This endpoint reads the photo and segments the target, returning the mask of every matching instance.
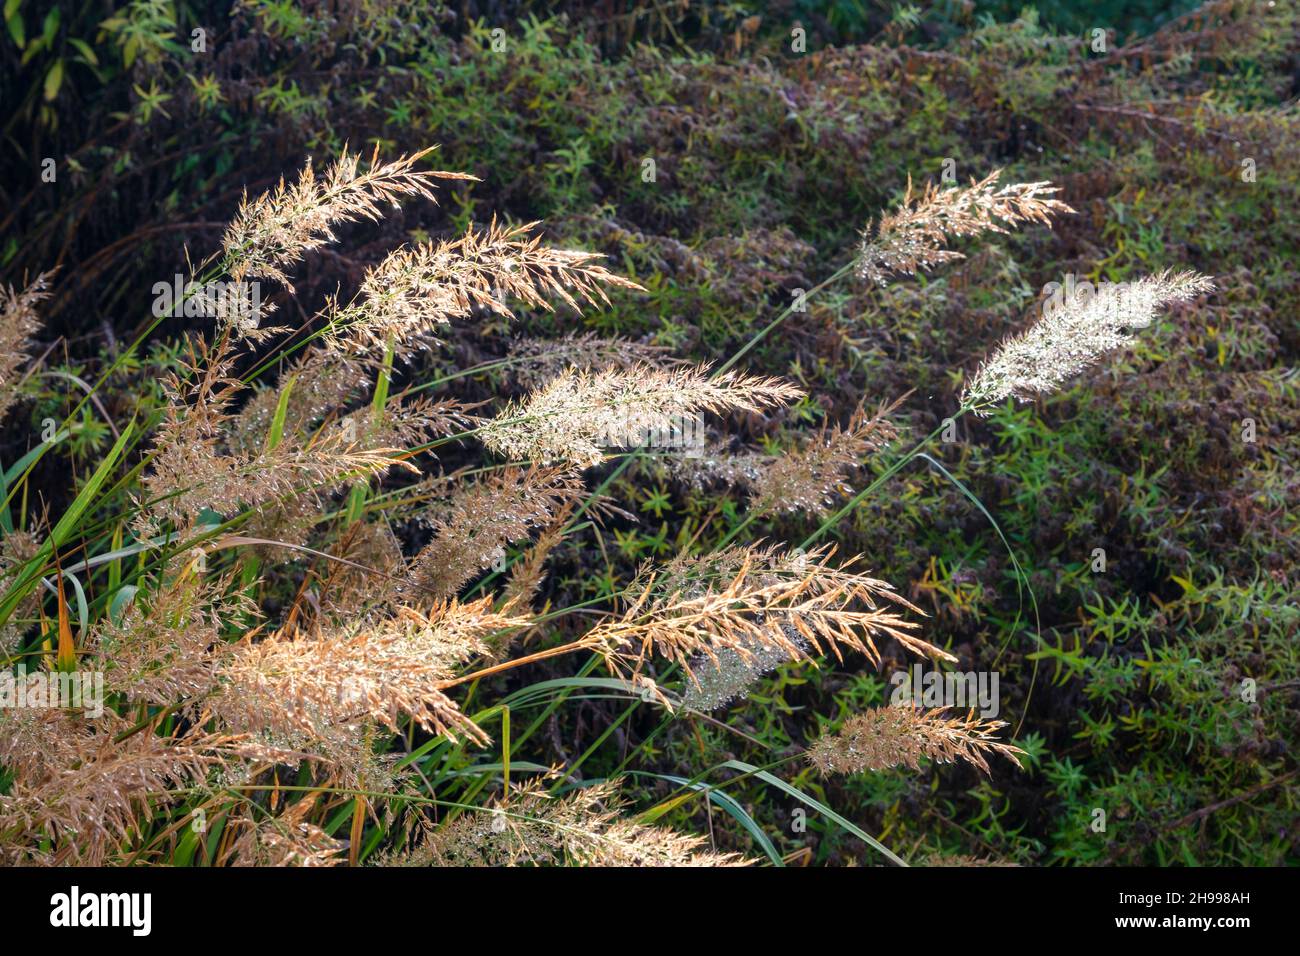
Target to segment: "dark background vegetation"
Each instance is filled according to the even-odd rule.
[[[281,310],[295,325],[388,249],[412,237],[452,235],[491,216],[545,220],[551,240],[594,248],[650,290],[583,319],[591,329],[663,345],[691,359],[724,361],[785,304],[847,261],[866,222],[952,158],[962,181],[1003,166],[1014,181],[1052,179],[1079,215],[964,249],[969,260],[883,289],[837,285],[745,358],[748,369],[794,378],[812,397],[785,415],[738,422],[747,443],[779,449],[809,427],[914,390],[900,416],[915,439],[954,409],[962,378],[1006,333],[1024,326],[1043,286],[1071,274],[1114,281],[1179,266],[1215,275],[1220,290],[1203,309],[1180,310],[1144,333],[1141,346],[1048,400],[960,424],[960,441],[942,446],[943,463],[998,523],[924,462],[904,472],[839,527],[838,540],[928,611],[927,637],[958,654],[961,668],[999,671],[1005,717],[1029,754],[1026,770],[940,767],[825,783],[807,770],[797,782],[913,860],[971,857],[1026,863],[1276,864],[1296,861],[1300,828],[1295,749],[1300,698],[1296,353],[1300,350],[1296,140],[1300,61],[1294,2],[1181,3],[864,3],[419,3],[400,0],[8,3],[1,49],[0,279],[59,268],[41,345],[49,367],[84,375],[146,325],[153,286],[211,252],[240,198],[350,143],[394,155],[439,142],[436,165],[479,175],[436,207],[418,203],[309,259]],[[523,760],[566,761],[601,741],[583,771],[597,776],[618,766],[678,774],[734,756],[761,764],[864,706],[885,700],[885,667],[785,667],[720,717],[759,744],[696,720],[663,727],[651,708],[591,699],[559,710]],[[641,560],[720,540],[744,510],[733,491],[687,486],[645,464],[620,474],[610,492],[640,519],[573,539],[558,551],[546,598],[559,607],[616,590]],[[800,833],[779,793],[746,785],[735,793],[786,854],[806,847],[809,863],[865,859],[863,845],[815,814]],[[514,334],[570,331],[573,317],[532,315],[518,327],[474,325],[405,373],[414,379],[502,354]],[[115,386],[106,411],[119,421],[156,409],[156,374],[175,359],[176,322]],[[42,420],[77,400],[53,381],[8,419],[0,459],[11,463],[29,448]],[[65,460],[47,462],[50,510],[111,434],[91,409]],[[748,834],[694,802],[682,810],[726,847],[753,850]],[[517,383],[487,375],[456,381],[452,394],[474,400],[511,393]],[[788,519],[755,524],[742,539],[802,540],[808,522]],[[1017,555],[1037,601],[1037,620],[997,529]],[[790,52],[793,26],[808,30],[807,53]],[[658,182],[641,182],[642,158],[656,158]],[[190,51],[194,28],[207,29],[207,53]],[[40,182],[44,158],[56,160],[57,183]],[[1095,807],[1107,811],[1106,833],[1088,828]],[[1097,547],[1109,558],[1104,575],[1089,569]],[[1089,46],[1096,28],[1108,30],[1105,53]],[[507,34],[505,53],[491,50],[494,27]]]

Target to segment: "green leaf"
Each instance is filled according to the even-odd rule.
[[[60,58],[53,63],[45,78],[43,94],[46,101],[52,101],[57,97],[63,78],[63,60]]]
[[[290,377],[279,397],[276,409],[267,435],[266,448],[268,452],[273,451],[279,444],[283,437],[284,426],[287,415],[289,399],[297,377]]]
[[[109,609],[110,621],[115,625],[121,625],[127,605],[134,599],[139,587],[135,585],[125,585],[114,594]]]
[[[184,835],[179,842],[172,859],[172,867],[190,867],[199,845],[199,837],[193,826],[187,827]]]
[[[378,376],[372,401],[373,420],[377,422],[387,404],[395,352],[394,344],[391,338],[386,347],[381,370]],[[359,521],[363,513],[367,495],[368,482],[360,481],[353,485],[349,495],[346,513],[349,523]]]
[[[26,47],[25,29],[23,21],[21,16],[16,13],[6,16],[6,24],[10,34],[20,51]]]
[[[60,19],[60,10],[55,6],[47,15],[43,24],[42,39],[44,44],[47,49],[51,48],[55,36],[58,30]]]
[[[97,57],[92,48],[84,41],[78,38],[69,37],[68,41],[82,56],[90,65],[96,67],[99,65]]]
[[[70,537],[78,522],[124,452],[135,430],[135,421],[127,425],[107,455],[100,463],[87,483],[78,494],[68,509],[56,525],[50,537],[54,547],[59,547]]]

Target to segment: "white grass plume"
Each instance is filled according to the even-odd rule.
[[[802,396],[800,390],[780,380],[731,372],[711,377],[706,366],[665,369],[646,365],[625,369],[609,369],[593,373],[570,368],[521,403],[513,403],[481,430],[481,438],[490,449],[505,457],[545,463],[567,462],[586,467],[603,461],[605,447],[634,447],[656,433],[669,434],[697,423],[699,412],[752,411],[786,404]]]
[[[1149,325],[1159,309],[1168,303],[1190,300],[1215,288],[1210,278],[1191,271],[1167,271],[1127,283],[1103,283],[1095,293],[1073,295],[1055,308],[1046,309],[1042,318],[1026,331],[1005,341],[972,378],[962,393],[962,404],[983,415],[1010,396],[1025,400],[1056,391],[1066,380],[1097,362],[1105,354],[1129,346],[1134,340],[1133,330]]]

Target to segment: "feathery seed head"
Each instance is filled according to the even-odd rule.
[[[377,146],[368,171],[360,172],[361,155],[345,151],[330,166],[324,177],[317,177],[309,159],[297,180],[289,185],[282,179],[276,188],[250,201],[246,196],[223,238],[226,270],[237,282],[249,277],[271,278],[291,287],[285,268],[301,261],[305,253],[335,240],[334,226],[362,219],[379,220],[382,205],[398,206],[401,198],[413,195],[434,201],[432,186],[435,179],[476,180],[473,176],[459,173],[415,170],[415,164],[431,151],[432,147],[387,163],[379,163]]]
[[[921,710],[907,705],[891,705],[872,709],[849,718],[838,732],[820,737],[807,751],[808,760],[823,774],[850,774],[882,770],[904,765],[914,770],[919,768],[921,759],[932,759],[942,764],[962,760],[989,774],[986,754],[1000,754],[1020,766],[1014,755],[1024,753],[1019,748],[997,741],[992,735],[1007,724],[996,720],[982,720],[973,716],[946,718],[944,709]]]
[[[556,339],[522,338],[512,343],[507,360],[514,380],[520,386],[531,389],[543,384],[572,366],[596,373],[614,368],[628,368],[646,365],[682,364],[670,356],[665,348],[622,338],[604,338],[594,333],[566,333]]]
[[[859,276],[868,281],[885,286],[890,273],[912,274],[944,262],[962,258],[962,254],[946,247],[949,239],[976,235],[983,232],[1006,233],[1009,226],[1025,222],[1037,222],[1051,227],[1050,214],[1076,212],[1062,201],[1049,197],[1060,190],[1047,182],[1008,184],[997,190],[996,184],[1002,172],[999,168],[977,183],[972,177],[971,186],[940,189],[933,183],[928,184],[920,196],[914,196],[910,175],[902,203],[896,211],[882,216],[874,238],[870,237],[870,223],[862,241],[858,264]]]
[[[243,406],[230,427],[230,446],[238,451],[251,452],[264,448],[284,390],[289,390],[281,432],[288,435],[306,431],[346,404],[350,399],[371,385],[371,372],[365,360],[315,348],[289,366],[279,377],[275,387],[261,387]]]
[[[467,317],[477,307],[501,316],[512,317],[507,301],[513,298],[532,308],[553,309],[546,296],[554,296],[580,314],[583,306],[608,303],[604,286],[643,290],[638,284],[615,275],[596,263],[605,256],[542,246],[536,222],[513,227],[502,226],[494,219],[484,232],[469,231],[458,240],[424,244],[396,251],[366,274],[357,303],[333,311],[326,341],[335,350],[357,352],[383,347],[389,339],[401,347],[446,327],[453,319]]]
[[[58,709],[0,708],[0,762],[15,775],[7,793],[0,796],[0,834],[18,835],[16,839],[0,840],[0,862],[31,862],[30,850],[47,838],[68,861],[83,865],[101,865],[134,828],[138,815],[153,803],[166,803],[170,790],[204,780],[209,770],[225,762],[233,739],[196,732],[173,738],[162,738],[147,727],[140,731],[110,709],[91,722]]]
[[[629,589],[636,597],[620,619],[601,624],[589,634],[609,649],[606,658],[616,670],[629,655],[638,671],[653,651],[681,665],[691,679],[705,659],[716,671],[719,651],[728,650],[750,663],[761,648],[777,651],[795,660],[828,650],[840,658],[844,647],[864,654],[873,662],[880,660],[874,637],[891,636],[914,653],[951,660],[952,656],[913,635],[917,625],[889,608],[889,604],[922,613],[894,591],[889,584],[849,569],[852,560],[840,568],[830,565],[833,549],[780,553],[773,548],[733,548],[701,557],[678,557],[659,573],[647,569]]]
[[[571,368],[522,402],[512,403],[480,431],[483,442],[492,450],[507,458],[552,462],[569,462],[585,468],[603,461],[605,447],[635,447],[653,438],[693,432],[699,425],[699,412],[758,411],[765,407],[782,406],[803,395],[796,387],[772,378],[748,376],[735,372],[710,377],[706,366],[665,369],[637,365],[628,369],[609,369],[593,373]]]
[[[17,370],[29,357],[25,351],[29,342],[39,328],[40,321],[35,309],[36,304],[49,297],[48,280],[52,272],[40,273],[21,293],[11,286],[0,291],[0,419],[6,414],[17,397],[17,391],[14,379]]]
[[[355,622],[291,639],[283,633],[259,643],[239,646],[218,671],[224,688],[211,708],[228,726],[243,732],[267,732],[291,739],[306,734],[306,741],[327,740],[340,729],[359,732],[366,719],[395,731],[399,714],[406,713],[430,733],[485,742],[487,737],[442,690],[453,679],[456,667],[485,650],[484,638],[496,631],[525,625],[527,620],[492,611],[490,598],[466,604],[453,601],[435,606],[427,615],[405,607],[391,618],[375,623]]]
[[[43,539],[32,530],[15,529],[0,536],[0,593],[6,593],[18,577],[20,568],[37,555]],[[27,627],[21,620],[36,617],[41,598],[40,592],[32,591],[20,602],[0,629],[0,655],[6,655],[18,648]]]
[[[91,640],[110,692],[122,694],[130,700],[163,707],[204,694],[214,686],[216,664],[227,647],[222,638],[223,622],[237,616],[253,619],[257,608],[232,587],[230,578],[206,579],[191,573],[183,573],[140,594],[124,611],[119,621],[106,620],[93,632]]]
[[[305,820],[317,801],[313,795],[294,802],[277,817],[263,816],[256,820],[240,820],[235,826],[243,831],[230,848],[231,865],[239,867],[319,867],[340,865],[346,858],[347,842],[330,837],[323,829]]]
[[[1132,329],[1148,326],[1161,307],[1172,302],[1188,301],[1214,290],[1212,279],[1191,271],[1176,272],[1168,271],[1127,283],[1104,283],[1093,293],[1070,296],[1060,304],[1045,310],[1043,317],[1026,331],[1005,341],[974,375],[962,393],[962,404],[983,415],[1010,396],[1025,400],[1055,391],[1069,378],[1094,364],[1104,354],[1128,346],[1133,340]]]
[[[701,654],[692,659],[686,669],[689,676],[681,700],[682,707],[702,712],[716,710],[736,700],[747,696],[751,688],[762,676],[793,659],[783,645],[767,640],[754,639],[745,641],[739,648],[723,647],[712,655]],[[786,639],[801,652],[807,652],[808,643],[791,624],[781,624]]]
[[[432,520],[435,537],[411,561],[409,574],[416,589],[435,597],[448,597],[477,574],[505,557],[505,548],[511,542],[524,539],[566,505],[580,500],[586,488],[573,472],[560,468],[508,468],[487,478],[461,485]]]
[[[857,408],[846,427],[823,428],[800,449],[775,458],[762,468],[753,484],[755,506],[778,512],[805,511],[817,516],[824,516],[838,495],[850,495],[854,491],[845,479],[844,472],[862,464],[867,456],[884,448],[897,437],[897,432],[886,416],[898,406],[894,403],[870,416],[862,405]]]
[[[587,866],[742,866],[750,862],[732,854],[722,854],[705,849],[703,839],[674,832],[668,828],[644,825],[620,814],[619,782],[608,781],[576,790],[562,797],[550,797],[539,782],[529,782],[499,801],[490,812],[467,813],[435,829],[424,842],[400,861],[409,866],[507,866],[564,864]]]

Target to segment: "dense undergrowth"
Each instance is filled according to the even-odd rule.
[[[355,862],[567,859],[672,861],[706,852],[662,833],[699,833],[715,852],[799,863],[882,862],[868,835],[907,862],[1279,864],[1297,859],[1296,713],[1300,712],[1297,247],[1298,12],[1292,2],[1215,2],[1144,35],[1103,20],[1061,35],[1031,13],[996,24],[939,5],[887,21],[730,5],[613,17],[438,9],[422,3],[138,2],[57,12],[19,0],[5,6],[2,277],[19,291],[44,272],[50,287],[4,386],[20,386],[3,426],[5,597],[11,662],[58,667],[129,660],[130,614],[201,615],[213,637],[189,663],[227,646],[245,668],[146,666],[114,701],[113,748],[225,726],[211,747],[246,772],[173,767],[144,806],[133,794],[92,858],[189,864],[347,856]],[[902,643],[877,634],[881,662],[792,643],[741,700],[672,713],[691,654],[646,656],[590,635],[673,597],[658,572],[696,599],[734,580],[739,567],[706,556],[814,539],[896,587],[921,638],[952,657],[951,669],[1000,675],[1002,731],[1021,756],[830,775],[801,756],[815,740],[890,702],[889,674],[918,660]],[[466,642],[455,675],[429,660],[427,697],[381,733],[342,734],[323,761],[297,761],[302,726],[266,727],[252,703],[174,706],[209,685],[257,687],[254,663],[309,639],[346,641],[406,603],[429,623],[478,607],[484,646]],[[338,239],[261,274],[281,337],[251,336],[201,317],[154,317],[155,283],[240,266],[227,229],[244,201],[296,180],[307,155],[323,170],[349,146],[381,164],[437,142],[424,165],[474,175],[335,225]],[[753,395],[713,402],[705,459],[630,447],[579,473],[555,469],[556,435],[544,455],[481,422],[529,419],[528,397],[571,366],[684,375],[680,361],[745,373]],[[953,417],[983,360],[1040,316],[1050,283],[1127,283],[1172,267],[1211,275],[1217,290],[1157,314],[1129,348],[1038,399]],[[445,243],[543,219],[543,249],[585,249],[608,257],[577,303],[486,280],[440,310],[407,350],[393,321],[331,343],[319,330],[374,319],[347,309],[401,289],[401,271],[368,273],[403,244]],[[966,258],[864,279],[854,274],[862,230],[899,207],[909,183],[976,181],[998,168],[1004,183],[1052,182],[1075,213],[950,242]],[[16,859],[68,861],[90,844],[75,822],[23,821],[23,766],[6,745],[0,840]],[[776,463],[875,420],[850,469],[824,471],[805,509],[771,507]],[[320,437],[351,420],[373,456],[337,462]],[[213,438],[242,468],[192,488]],[[264,464],[293,457],[297,484],[257,491]],[[252,386],[222,408],[215,368]],[[424,321],[415,288],[386,316]],[[501,528],[502,498],[519,488],[516,521]],[[82,749],[60,787],[94,763]],[[445,690],[456,711],[419,709]],[[295,365],[334,348],[339,365]],[[614,777],[629,815],[612,819]],[[592,268],[582,256],[541,271]],[[205,401],[213,417],[184,432]]]

